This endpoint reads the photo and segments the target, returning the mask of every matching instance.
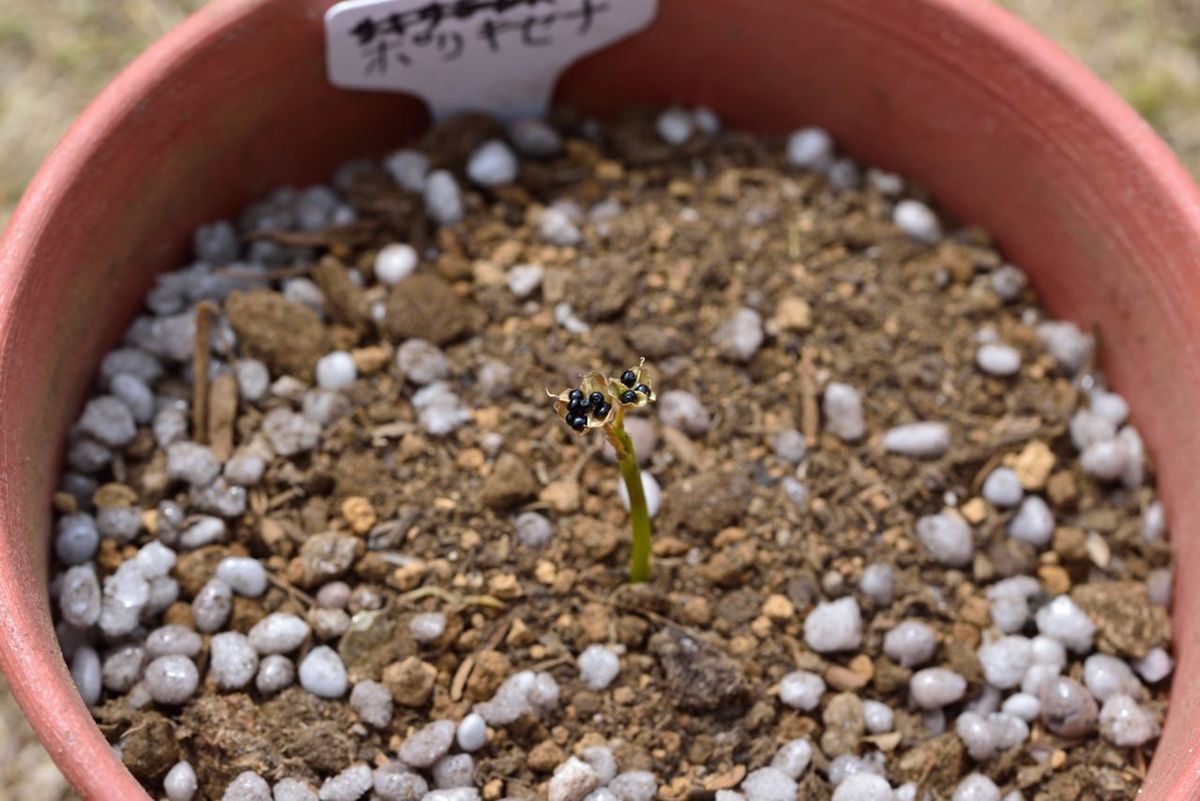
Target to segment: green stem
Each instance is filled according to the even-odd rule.
[[[617,441],[613,443],[618,457],[618,465],[629,496],[632,533],[632,546],[629,579],[631,583],[640,583],[650,580],[652,529],[638,462],[632,441],[624,429],[622,421],[619,417],[611,427],[612,436]]]

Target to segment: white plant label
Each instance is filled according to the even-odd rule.
[[[558,75],[575,60],[645,28],[655,17],[658,0],[347,0],[330,7],[325,16],[328,78],[336,87],[413,93],[425,99],[436,119],[464,111],[483,111],[510,121],[523,116],[540,116],[547,110]]]

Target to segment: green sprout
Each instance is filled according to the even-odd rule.
[[[616,453],[618,466],[629,497],[632,534],[632,546],[629,578],[631,583],[646,582],[650,577],[652,528],[634,445],[623,424],[626,412],[654,402],[656,397],[642,359],[637,366],[624,371],[619,378],[611,378],[595,371],[586,374],[578,387],[565,390],[557,395],[547,392],[554,400],[555,411],[575,432],[586,433],[597,428],[602,430]]]

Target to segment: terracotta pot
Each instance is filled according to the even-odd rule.
[[[1179,563],[1175,608],[1177,670],[1170,711],[1143,798],[1188,799],[1200,796],[1200,755],[1193,746],[1192,724],[1200,711],[1200,683],[1187,680],[1200,666],[1196,623],[1200,615],[1200,544],[1195,535],[1200,511],[1200,421],[1193,411],[1200,389],[1200,194],[1159,138],[1100,82],[1032,30],[988,3],[957,0],[663,0],[653,28],[575,66],[560,84],[560,99],[599,115],[639,101],[709,103],[730,125],[779,132],[808,122],[823,125],[850,154],[925,182],[954,212],[991,230],[1013,260],[1026,268],[1053,312],[1102,329],[1106,369],[1130,402],[1134,417],[1155,455]],[[117,340],[156,272],[179,266],[193,225],[231,213],[276,184],[315,181],[348,157],[384,152],[427,124],[422,105],[405,97],[336,91],[324,82],[321,16],[328,0],[217,0],[158,43],[121,75],[83,115],[32,182],[0,248],[0,664],[37,733],[74,786],[88,799],[143,799],[147,796],[114,756],[74,690],[53,635],[47,595],[49,504],[64,439],[102,354]]]

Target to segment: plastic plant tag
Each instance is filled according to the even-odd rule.
[[[545,113],[558,76],[571,62],[646,27],[655,17],[658,0],[348,0],[332,6],[325,15],[328,78],[336,87],[413,93],[427,100],[435,119],[466,111],[483,111],[508,120]]]

